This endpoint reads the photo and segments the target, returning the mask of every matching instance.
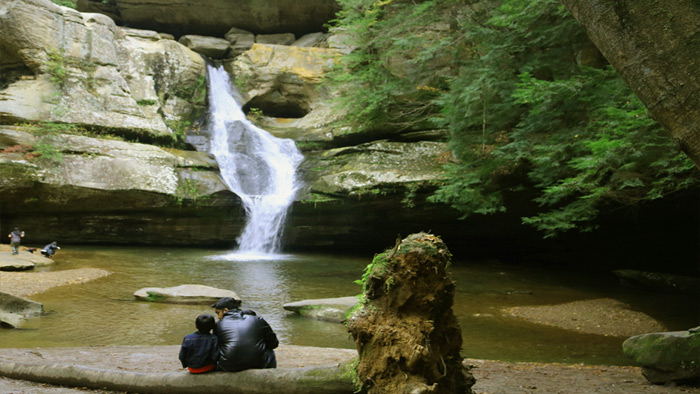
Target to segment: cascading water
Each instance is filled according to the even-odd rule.
[[[210,115],[209,126],[211,136],[210,151],[216,158],[223,178],[228,187],[242,199],[247,217],[245,228],[237,240],[239,247],[236,253],[245,256],[267,255],[277,253],[280,247],[282,229],[288,209],[292,202],[298,187],[296,179],[296,168],[304,158],[292,140],[277,138],[248,121],[234,95],[228,74],[222,67],[208,66]]]

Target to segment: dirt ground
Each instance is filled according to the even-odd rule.
[[[565,364],[517,363],[488,360],[467,359],[464,363],[472,366],[472,373],[476,379],[474,394],[543,393],[550,394],[678,394],[683,393],[700,394],[700,387],[666,385],[662,386],[648,383],[638,367],[571,365]],[[100,368],[124,370],[138,366],[142,372],[145,364],[149,372],[170,372],[180,370],[177,358],[178,346],[158,346],[154,347],[102,347],[66,348],[1,349],[0,360],[22,362],[83,365]],[[107,275],[107,271],[87,269],[51,272],[0,272],[0,291],[22,296],[32,295],[49,289],[55,286],[72,285]],[[318,365],[333,365],[353,357],[357,353],[351,350],[315,348],[282,345],[277,352],[278,368],[293,368]],[[0,394],[49,394],[114,393],[110,391],[63,387],[0,377]],[[584,321],[587,309],[577,305],[577,312]],[[536,318],[545,320],[544,309],[538,309]],[[0,251],[9,251],[9,245],[0,245]],[[137,362],[138,359],[147,359],[147,363]],[[561,314],[553,309],[551,315]]]

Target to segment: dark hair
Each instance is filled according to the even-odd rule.
[[[215,309],[221,309],[221,310],[225,309],[234,310],[239,308],[242,302],[231,297],[223,297],[216,302],[216,303],[210,306]]]
[[[195,323],[197,328],[199,332],[204,333],[208,333],[215,328],[215,320],[213,316],[209,314],[200,314],[196,319]]]

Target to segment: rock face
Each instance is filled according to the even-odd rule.
[[[695,384],[700,380],[700,326],[687,331],[661,332],[645,334],[632,337],[623,342],[622,348],[625,354],[643,367],[643,374],[652,383],[661,384],[671,382],[691,382]]]
[[[326,23],[335,18],[335,14],[340,8],[335,0],[308,0],[304,1],[286,0],[268,0],[263,2],[255,0],[207,0],[203,1],[191,0],[154,0],[146,2],[141,0],[115,0],[109,2],[110,6],[106,7],[101,0],[78,0],[78,10],[85,12],[98,12],[109,15],[124,24],[141,29],[163,31],[179,36],[186,34],[192,34],[221,37],[232,27],[243,29],[256,33],[293,33],[299,36],[307,33],[321,31]]]
[[[370,393],[470,393],[474,380],[470,373],[462,366],[461,349],[461,329],[452,311],[455,283],[446,274],[451,255],[444,243],[434,235],[418,233],[397,242],[394,248],[377,255],[367,268],[362,279],[364,300],[360,300],[359,307],[348,319],[348,328],[353,336],[360,358],[357,367],[357,374],[363,389]]]
[[[57,122],[88,125],[92,128],[105,128],[129,137],[157,140],[173,139],[173,130],[166,124],[182,122],[195,111],[194,104],[198,86],[203,86],[205,75],[204,61],[199,55],[171,40],[163,39],[155,32],[118,28],[111,19],[99,14],[83,14],[71,9],[58,6],[47,0],[12,0],[0,9],[0,108],[0,122]]]
[[[4,201],[12,202],[12,210],[3,212],[3,220],[20,225],[34,233],[36,241],[132,243],[152,244],[191,243],[213,244],[231,242],[239,231],[243,223],[234,219],[239,216],[239,199],[225,187],[218,175],[218,166],[210,156],[196,152],[167,150],[151,145],[74,135],[55,132],[44,142],[58,148],[60,155],[52,160],[27,160],[27,152],[4,153],[0,161],[0,195]],[[24,142],[36,143],[34,135],[38,131],[25,127],[0,127],[0,150],[25,146]]]
[[[20,326],[23,320],[29,317],[38,316],[43,313],[43,305],[39,303],[18,297],[5,293],[0,292],[0,326],[15,328]]]
[[[235,292],[202,285],[193,285],[189,284],[174,287],[164,288],[144,288],[136,291],[134,295],[137,299],[146,301],[155,302],[183,304],[199,304],[208,305],[213,303],[223,297],[230,297],[241,300]]]
[[[319,299],[306,300],[289,303],[283,305],[284,310],[295,312],[305,317],[325,321],[341,323],[345,321],[347,313],[355,306],[358,300],[355,296],[346,297]]]

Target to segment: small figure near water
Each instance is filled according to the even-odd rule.
[[[15,227],[14,229],[8,236],[10,239],[10,244],[12,249],[12,253],[13,255],[17,255],[21,240],[25,235],[25,231],[20,231],[19,228]]]
[[[184,337],[179,354],[179,358],[183,367],[187,367],[190,373],[205,373],[216,369],[218,356],[218,337],[211,332],[216,328],[216,323],[214,317],[209,314],[203,314],[196,317],[195,324],[198,331]]]
[[[218,358],[219,370],[233,372],[249,369],[257,369],[276,368],[276,356],[274,350],[279,344],[275,333],[266,321],[261,317],[256,316],[255,312],[247,310],[240,310],[241,301],[230,297],[224,297],[212,305],[219,319],[215,330],[219,343],[219,353]]]
[[[48,258],[50,258],[54,255],[57,250],[61,249],[61,248],[57,246],[57,242],[53,240],[53,242],[47,245],[40,251],[42,255],[43,255]]]

